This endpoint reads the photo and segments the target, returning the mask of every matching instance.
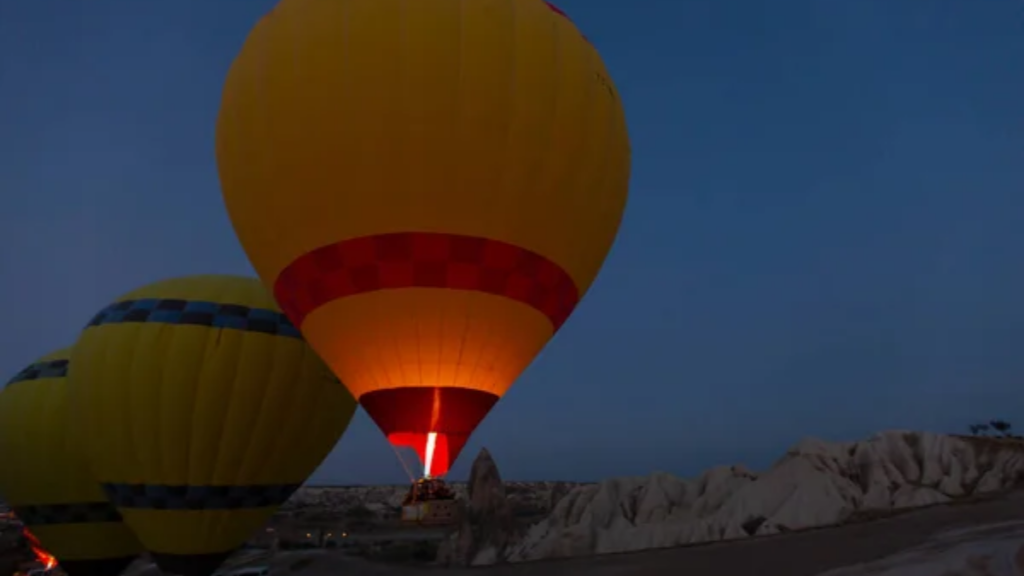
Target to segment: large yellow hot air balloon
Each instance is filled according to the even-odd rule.
[[[68,576],[116,576],[134,560],[143,549],[91,475],[80,445],[72,435],[67,378],[70,350],[62,350],[39,359],[13,377],[0,393],[0,494],[48,553],[54,556]]]
[[[345,429],[356,408],[355,401],[308,346],[257,280],[227,276],[194,276],[158,282],[126,294],[98,313],[84,330],[73,354],[71,378],[82,431],[96,478],[163,571],[191,576],[208,575],[272,515],[324,459]]]
[[[444,475],[474,428],[567,319],[595,278],[615,238],[627,198],[631,152],[620,98],[597,52],[566,15],[542,0],[282,0],[251,32],[226,78],[217,128],[217,157],[225,202],[234,228],[254,267],[287,314],[395,445],[411,446],[421,455],[427,477]]]

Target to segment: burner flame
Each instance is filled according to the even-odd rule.
[[[28,542],[30,547],[38,562],[42,564],[46,570],[50,570],[57,566],[57,559],[46,550],[32,532],[26,526],[23,530],[23,534]]]

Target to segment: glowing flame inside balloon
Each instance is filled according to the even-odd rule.
[[[431,471],[436,447],[437,433],[435,432],[430,432],[427,436],[425,451],[423,478],[430,479],[431,477]]]
[[[45,570],[49,570],[57,566],[58,563],[56,558],[45,550],[37,538],[27,528],[23,528],[23,533],[29,544],[30,548],[35,556],[37,561],[43,565]]]

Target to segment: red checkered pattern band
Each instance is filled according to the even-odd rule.
[[[300,327],[305,318],[316,309],[336,299],[381,290],[421,287],[476,291],[502,296],[529,305],[547,316],[557,331],[578,304],[579,292],[573,280],[560,266],[536,253],[504,242],[476,237],[438,233],[410,232],[360,237],[320,247],[298,258],[285,268],[275,281],[274,294],[277,302],[295,325]]]

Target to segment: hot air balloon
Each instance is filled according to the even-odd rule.
[[[117,576],[143,551],[141,545],[106,498],[97,481],[92,477],[81,446],[71,434],[68,380],[70,350],[62,350],[39,359],[14,376],[0,394],[0,492],[26,527],[26,535],[37,554],[54,556],[68,576]]]
[[[288,316],[346,385],[394,445],[414,448],[423,463],[425,476],[444,476],[473,430],[564,323],[593,282],[615,238],[627,199],[630,152],[623,107],[599,54],[565,14],[542,0],[283,0],[252,29],[226,78],[217,127],[217,157],[224,201],[238,237],[257,272]]]
[[[257,280],[230,276],[193,276],[158,282],[128,293],[99,312],[85,328],[73,353],[72,387],[81,431],[96,475],[107,495],[163,571],[186,576],[206,576],[259,529],[325,458],[346,428],[356,408],[354,400],[305,342]]]

